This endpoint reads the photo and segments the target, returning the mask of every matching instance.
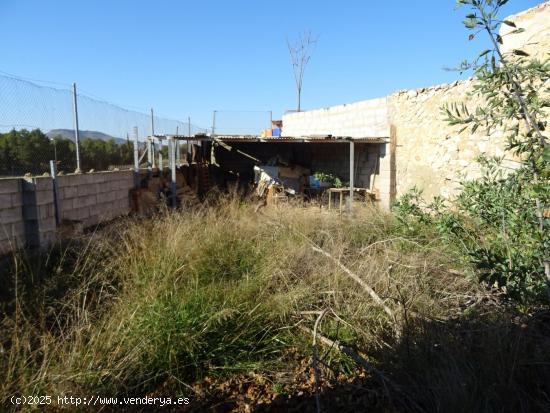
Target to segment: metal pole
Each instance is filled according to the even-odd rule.
[[[156,163],[155,150],[155,146],[154,137],[151,137],[152,159],[152,167],[153,169],[156,168]]]
[[[163,167],[163,163],[162,146],[162,142],[159,141],[158,161],[158,167],[161,174],[162,177]]]
[[[175,152],[176,142],[173,137],[168,137],[169,151],[169,158],[171,173],[171,204],[172,208],[176,208],[176,189],[177,191],[176,184],[176,161]]]
[[[76,149],[76,168],[75,173],[81,173],[80,154],[79,131],[78,115],[77,100],[76,83],[73,83],[73,98],[74,120],[75,143]]]
[[[211,134],[212,140],[215,136],[215,132],[216,120],[216,110],[214,110],[213,113],[213,117],[212,132]]]
[[[155,135],[154,128],[154,115],[153,108],[151,108],[151,135],[153,136]]]
[[[187,161],[188,165],[190,165],[192,160],[192,146],[193,142],[189,139],[186,141],[187,157]],[[191,119],[192,118],[188,117],[188,138],[191,138]]]
[[[273,129],[273,117],[272,113],[274,112],[270,111],[270,121],[269,128],[272,129]]]
[[[152,146],[151,139],[149,136],[147,139],[147,163],[148,171],[151,172],[152,170],[152,155],[153,157],[152,150]]]
[[[353,206],[354,186],[354,144],[353,140],[350,140],[350,144],[349,151],[350,149],[349,162],[349,197],[349,202],[348,209],[351,214]]]
[[[138,128],[136,125],[133,129],[134,135],[134,180],[135,188],[138,189],[139,187],[140,176],[139,175],[139,149],[138,132]]]
[[[181,166],[181,155],[180,140],[176,138],[175,143],[176,162],[176,163],[178,167]]]
[[[55,216],[56,224],[59,225],[61,224],[61,214],[59,198],[59,191],[57,179],[57,169],[56,162],[50,159],[50,166],[53,185],[54,204],[55,210]]]

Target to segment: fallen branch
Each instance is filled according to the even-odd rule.
[[[316,252],[320,253],[324,255],[338,265],[346,274],[360,285],[371,297],[377,304],[381,306],[386,313],[394,320],[396,319],[394,314],[392,310],[387,306],[382,298],[366,283],[357,275],[347,268],[342,263],[327,252],[315,245],[311,245],[312,249]]]
[[[319,339],[320,342],[328,346],[334,347],[351,358],[368,372],[372,374],[382,381],[384,384],[391,382],[382,372],[377,369],[370,363],[354,351],[351,349],[316,332],[305,326],[299,325],[298,327],[307,333],[312,334]]]
[[[298,327],[309,334],[313,334],[318,338],[320,342],[328,346],[334,347],[352,359],[365,370],[377,378],[381,382],[388,397],[391,397],[389,390],[390,388],[401,395],[408,410],[411,410],[421,412],[425,412],[425,410],[391,380],[382,372],[375,367],[352,349],[341,344],[337,341],[334,341],[318,333],[303,325],[298,325]]]

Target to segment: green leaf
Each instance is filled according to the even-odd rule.
[[[504,20],[503,23],[511,27],[517,28],[515,27],[517,27],[515,23],[513,22],[508,20]]]
[[[491,52],[491,49],[486,49],[488,50],[485,50],[481,53],[479,54],[478,58],[480,58],[486,55]]]
[[[550,162],[550,146],[546,146],[544,149],[543,153],[543,157],[545,161]]]
[[[471,29],[473,29],[477,27],[478,22],[477,18],[471,18],[467,17],[463,22],[466,28]]]
[[[498,0],[497,5],[500,7],[507,3],[509,1],[507,0]]]
[[[513,52],[515,55],[521,56],[525,56],[526,57],[530,55],[526,52],[522,50],[516,49],[514,49]]]

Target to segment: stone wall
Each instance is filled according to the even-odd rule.
[[[46,247],[55,241],[57,235],[56,212],[52,177],[37,177],[28,179],[18,178],[0,179],[0,255],[21,247]],[[132,171],[116,171],[114,172],[101,172],[86,174],[71,174],[58,177],[60,217],[62,221],[78,222],[85,228],[130,213],[130,191],[134,186],[134,176]]]
[[[398,92],[388,97],[389,115],[388,121],[396,127],[397,135],[396,161],[397,165],[397,193],[402,194],[415,185],[423,189],[427,199],[437,195],[448,197],[457,192],[460,179],[470,179],[479,175],[479,168],[475,158],[482,154],[489,156],[505,156],[505,167],[512,168],[518,167],[518,163],[510,154],[505,152],[506,139],[501,131],[494,131],[489,134],[480,128],[473,134],[468,130],[459,134],[460,126],[451,127],[446,121],[441,109],[445,105],[465,103],[471,111],[483,103],[480,97],[473,93],[474,80],[470,79],[451,84]],[[515,49],[525,50],[534,57],[550,57],[550,1],[506,19],[515,22],[518,28],[524,28],[525,32],[518,34],[506,35],[512,28],[503,24],[501,33],[503,39],[502,52],[506,54]]]
[[[469,96],[473,81],[469,80],[447,85],[441,85],[423,89],[398,92],[390,96],[390,113],[389,122],[395,126],[397,143],[396,154],[396,184],[398,196],[414,186],[421,188],[428,199],[436,195],[448,197],[457,191],[460,179],[477,177],[479,173],[478,165],[474,160],[483,153],[489,156],[504,156],[504,135],[497,130],[490,135],[480,129],[473,135],[468,130],[460,133],[461,126],[450,127],[441,109],[445,105],[467,102],[469,107],[473,108],[481,102],[474,96]],[[514,164],[513,159],[509,159],[509,163]]]
[[[390,165],[391,154],[389,142],[383,149],[380,161],[380,177],[378,186],[382,191],[391,192],[393,185],[397,197],[415,185],[423,190],[426,199],[438,195],[449,197],[458,191],[460,179],[478,177],[479,169],[476,159],[480,154],[506,156],[507,167],[514,168],[518,163],[505,150],[505,138],[499,130],[488,134],[480,128],[474,135],[468,131],[459,133],[461,127],[449,125],[442,110],[445,105],[465,103],[471,110],[483,103],[473,92],[473,79],[449,84],[396,92],[388,97],[287,115],[283,116],[283,135],[288,136],[299,136],[317,134],[358,137],[390,137],[389,131],[393,126],[395,133],[395,166]],[[518,28],[524,28],[526,32],[505,36],[511,29],[504,24],[501,33],[504,37],[503,52],[508,53],[515,49],[523,49],[536,58],[550,58],[550,1],[506,19],[515,22]]]

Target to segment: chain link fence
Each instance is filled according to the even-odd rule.
[[[28,80],[0,74],[0,176],[19,176],[27,174],[37,175],[50,172],[50,160],[54,160],[58,170],[67,173],[77,170],[77,149],[75,140],[75,120],[78,119],[78,131],[80,170],[85,171],[129,168],[133,166],[134,148],[134,141],[136,130],[139,136],[140,156],[145,148],[144,138],[151,133],[153,127],[156,134],[195,136],[209,131],[193,124],[154,115],[153,111],[149,114],[121,107],[90,96],[85,93],[78,93],[68,85],[57,87],[44,86]]]
[[[213,122],[214,130],[216,135],[251,135],[256,136],[260,135],[265,131],[272,128],[272,111],[240,110],[215,110],[213,116]]]

